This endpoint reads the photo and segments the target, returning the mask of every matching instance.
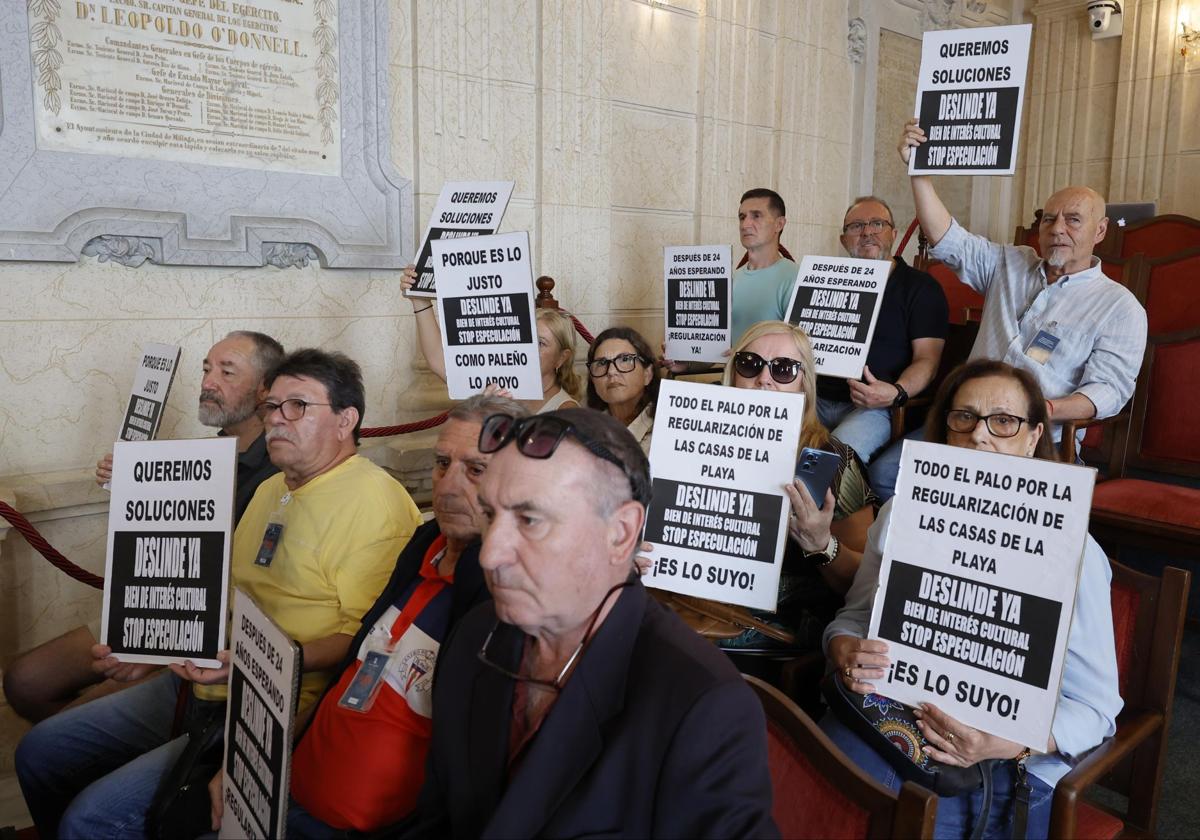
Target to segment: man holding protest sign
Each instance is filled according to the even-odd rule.
[[[926,440],[964,449],[1041,459],[1028,464],[1006,464],[1001,471],[977,468],[1007,459],[976,458],[952,449],[940,458],[927,442],[919,458],[907,452],[897,496],[882,509],[845,606],[825,632],[825,648],[837,679],[886,718],[892,741],[878,749],[846,725],[848,703],[821,722],[828,735],[869,774],[896,790],[908,765],[929,759],[954,767],[969,767],[989,758],[1002,760],[990,768],[995,794],[986,818],[985,836],[1009,836],[1018,815],[1016,788],[1029,779],[1027,837],[1046,837],[1053,787],[1078,758],[1112,734],[1122,703],[1118,690],[1107,557],[1085,530],[1091,479],[1081,468],[1054,463],[1047,435],[1047,403],[1031,374],[998,361],[978,360],[956,368],[943,383],[927,419]],[[983,816],[979,790],[968,791],[939,801],[936,834],[965,837]],[[913,727],[892,695],[916,704]],[[887,628],[889,613],[902,615],[900,633]],[[906,589],[904,575],[913,570],[920,584]]]
[[[261,482],[278,471],[268,458],[262,422],[255,413],[256,404],[267,394],[263,379],[284,355],[283,347],[274,338],[258,332],[234,331],[211,347],[204,360],[198,411],[199,423],[220,429],[218,435],[236,437],[238,450],[234,515],[235,525]],[[81,691],[104,680],[104,676],[92,668],[95,661],[91,653],[98,635],[91,627],[81,626],[18,657],[4,672],[4,693],[16,713],[35,723],[79,700]],[[112,479],[112,457],[111,452],[97,463],[96,481],[104,486]],[[110,692],[124,685],[111,682],[87,695],[91,698],[99,692]]]
[[[917,216],[933,247],[932,254],[956,271],[962,281],[985,296],[982,323],[970,358],[995,358],[1032,373],[1047,396],[1051,422],[1048,432],[1057,443],[1063,421],[1110,417],[1120,411],[1132,394],[1146,344],[1147,314],[1130,291],[1105,276],[1093,251],[1108,230],[1104,199],[1089,187],[1071,186],[1052,194],[1044,204],[1039,231],[1040,256],[1031,247],[996,244],[963,229],[952,217],[936,193],[929,175],[912,175],[911,180]],[[897,149],[907,165],[913,150],[926,142],[926,134],[916,119],[907,121]]]
[[[634,836],[774,836],[763,710],[729,661],[648,595],[632,569],[651,491],[647,460],[633,436],[612,416],[583,409],[572,409],[521,419],[496,414],[484,423],[479,450],[495,453],[478,494],[486,526],[480,562],[495,602],[477,607],[461,621],[441,653],[433,699],[435,727],[426,783],[409,837],[630,835]]]
[[[365,402],[359,365],[341,354],[309,349],[291,353],[266,377],[267,398],[258,405],[272,462],[282,471],[261,484],[235,532],[230,583],[245,590],[286,633],[304,646],[300,712],[311,706],[329,678],[329,671],[346,655],[361,618],[380,592],[399,552],[419,524],[421,516],[402,485],[356,452]],[[52,717],[35,727],[17,747],[17,771],[27,805],[42,836],[106,837],[125,831],[145,834],[147,811],[162,778],[184,752],[189,736],[171,737],[181,681],[193,681],[185,715],[188,731],[207,744],[220,744],[228,666],[201,669],[186,660],[138,685]],[[150,667],[118,661],[97,645],[97,666],[114,679],[133,680],[146,676]],[[228,651],[217,657],[228,663]]]
[[[928,386],[937,371],[948,328],[948,305],[940,285],[928,274],[908,266],[901,257],[891,255],[896,233],[893,216],[886,202],[874,196],[857,197],[845,213],[840,244],[853,258],[892,261],[861,380],[847,380],[826,376],[817,378],[818,416],[839,440],[852,447],[862,460],[868,463],[891,436],[890,408],[902,406]],[[885,500],[891,496],[896,474],[878,475],[873,467],[870,474],[873,489]]]
[[[475,604],[490,598],[478,562],[481,523],[478,514],[478,487],[492,457],[477,450],[484,419],[500,412],[520,419],[528,412],[512,399],[480,394],[452,408],[434,446],[433,495],[434,520],[419,527],[397,561],[391,580],[364,619],[348,653],[335,671],[310,724],[298,741],[292,763],[291,802],[288,812],[289,835],[325,837],[339,831],[377,832],[408,815],[421,788],[431,729],[430,687],[440,646],[452,626]],[[220,775],[211,788],[215,829],[223,812]]]

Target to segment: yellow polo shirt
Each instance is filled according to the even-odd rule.
[[[421,522],[420,512],[402,484],[363,456],[356,455],[290,493],[280,473],[261,483],[234,533],[230,584],[244,589],[287,634],[302,644],[338,633],[354,635],[359,629],[362,616],[372,606],[389,579],[399,554]],[[272,514],[284,525],[272,562],[266,567],[254,562]],[[315,702],[330,676],[329,672],[309,672],[302,675],[299,709],[303,710]],[[197,698],[209,700],[224,700],[227,686],[195,686]]]

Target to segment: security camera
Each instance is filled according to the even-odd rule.
[[[1089,0],[1087,6],[1091,30],[1093,39],[1115,37],[1121,34],[1122,11],[1118,0]]]

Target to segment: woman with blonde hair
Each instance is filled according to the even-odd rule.
[[[581,378],[574,368],[575,346],[575,329],[570,317],[561,311],[538,308],[535,313],[543,394],[543,400],[524,400],[518,401],[531,412],[540,413],[579,406],[583,390]],[[423,298],[411,297],[416,322],[419,346],[432,373],[445,383],[446,375],[440,328],[436,318],[433,301]],[[415,266],[409,265],[402,271],[401,288],[406,295],[416,282]],[[508,392],[489,385],[488,392],[508,396]]]
[[[793,633],[798,647],[818,649],[822,632],[840,607],[857,571],[879,501],[868,484],[866,468],[851,448],[834,438],[818,419],[816,408],[816,374],[811,343],[807,335],[795,325],[780,321],[762,321],[751,326],[737,342],[723,372],[722,385],[803,394],[805,401],[799,449],[811,448],[835,453],[841,462],[823,499],[813,500],[803,482],[795,478],[785,489],[792,508],[776,613],[757,613],[758,617]],[[721,646],[731,649],[763,646],[766,637],[749,630]]]

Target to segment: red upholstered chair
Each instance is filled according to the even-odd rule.
[[[1038,226],[1036,223],[1032,226],[1027,228],[1020,226],[1017,227],[1014,234],[1013,244],[1018,246],[1023,245],[1033,248],[1040,256],[1040,246],[1038,238]],[[1041,210],[1037,210],[1037,216],[1040,220]]]
[[[762,702],[767,719],[769,759],[774,795],[773,815],[783,838],[931,838],[937,807],[937,795],[909,781],[895,794],[864,774],[819,728],[813,721],[779,690],[752,676],[745,677]]]
[[[1110,221],[1108,233],[1096,250],[1098,255],[1128,257],[1140,252],[1150,258],[1163,257],[1200,246],[1200,219],[1179,215],[1161,215],[1121,228]]]
[[[1060,780],[1054,791],[1049,837],[1058,838],[1100,838],[1154,836],[1160,788],[1166,759],[1166,748],[1191,574],[1178,568],[1167,567],[1161,578],[1142,574],[1113,561],[1112,604],[1120,694],[1126,703],[1118,719],[1116,735],[1093,751]],[[1086,789],[1097,784],[1129,797],[1126,812],[1118,813],[1085,800]]]
[[[981,316],[984,299],[982,295],[961,282],[956,274],[947,266],[939,260],[929,260],[922,269],[935,278],[941,286],[946,296],[949,309],[949,320],[951,324],[964,324],[970,321],[978,321]]]
[[[1176,552],[1193,558],[1200,541],[1200,489],[1127,476],[1130,469],[1154,472],[1166,477],[1200,478],[1200,425],[1193,411],[1200,388],[1200,328],[1150,337],[1130,412],[1115,431],[1113,455],[1109,467],[1110,480],[1097,484],[1093,496],[1091,531],[1105,547],[1129,545]]]

